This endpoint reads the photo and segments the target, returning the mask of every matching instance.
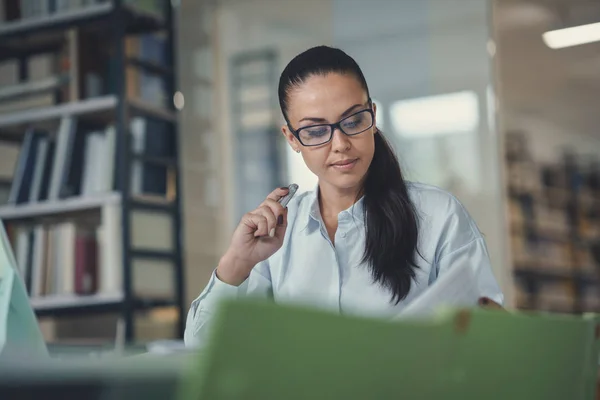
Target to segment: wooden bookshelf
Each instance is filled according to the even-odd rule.
[[[87,0],[88,5],[52,11],[61,2],[46,0],[3,0],[12,2],[10,19],[0,22],[0,71],[0,158],[5,145],[19,146],[19,159],[12,176],[7,176],[6,183],[11,189],[9,204],[0,205],[0,219],[6,226],[31,298],[31,304],[38,316],[54,318],[115,312],[123,320],[126,341],[135,341],[134,321],[137,312],[158,307],[175,307],[177,311],[176,331],[182,338],[188,305],[184,303],[179,162],[178,115],[173,103],[176,78],[173,7],[169,0],[147,1],[142,5],[134,0]],[[173,268],[167,275],[174,278],[168,296],[141,295],[133,289],[155,282],[140,282],[146,267],[158,264]],[[133,243],[151,243],[156,231],[169,228],[168,232],[158,236],[173,245],[167,251],[161,243],[134,248]],[[35,15],[15,15],[29,1],[48,6]],[[34,105],[21,106],[19,101],[40,95],[46,96]],[[75,259],[82,249],[88,249],[94,260],[87,258]],[[91,288],[78,274],[94,274]],[[53,70],[50,76],[38,77],[40,66]],[[75,238],[75,244],[64,245],[64,237]],[[65,251],[69,258],[69,269],[62,264]],[[131,236],[139,233],[148,235],[142,239]],[[146,229],[143,224],[161,222]]]

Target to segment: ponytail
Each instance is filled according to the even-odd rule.
[[[374,281],[391,291],[393,302],[398,303],[408,295],[417,265],[414,259],[417,253],[418,233],[417,215],[409,196],[407,186],[402,175],[398,160],[391,146],[378,129],[375,133],[375,147],[373,159],[366,177],[362,193],[364,197],[364,208],[366,224],[366,236],[363,260],[369,267]]]

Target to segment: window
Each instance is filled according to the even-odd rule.
[[[474,132],[477,128],[479,123],[479,108],[477,95],[471,91],[459,92],[397,101],[390,106],[390,117],[392,125],[397,134],[405,138],[415,138]]]

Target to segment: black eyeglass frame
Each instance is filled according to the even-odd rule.
[[[328,143],[333,139],[333,135],[336,128],[349,137],[358,135],[365,132],[373,127],[375,123],[375,117],[374,112],[372,108],[372,102],[373,101],[369,100],[369,108],[364,109],[356,112],[346,117],[335,123],[331,124],[318,124],[306,126],[298,129],[294,130],[289,123],[287,124],[289,129],[292,133],[298,140],[302,146],[308,147],[321,146]],[[300,138],[299,132],[304,129],[312,128],[326,126],[331,127],[330,136],[327,141],[317,144],[309,144],[311,145],[304,144]],[[371,116],[371,123],[369,127],[357,133],[349,134],[345,132],[341,125],[342,122],[354,116],[364,112],[368,112]]]

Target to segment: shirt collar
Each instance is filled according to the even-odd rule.
[[[319,192],[318,184],[314,190],[310,192],[307,196],[308,215],[306,219],[304,228],[310,230],[318,228],[323,222],[320,211],[318,198]],[[340,223],[344,220],[348,220],[357,219],[362,222],[364,207],[364,196],[363,196],[350,207],[340,213],[338,217],[339,219],[338,223]]]

